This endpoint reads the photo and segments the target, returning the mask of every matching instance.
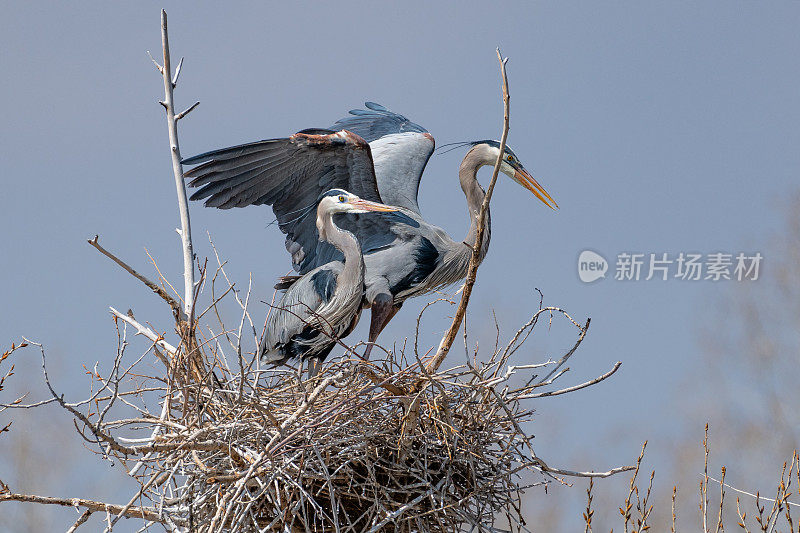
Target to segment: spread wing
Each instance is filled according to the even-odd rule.
[[[341,256],[332,245],[319,241],[316,226],[316,206],[321,193],[337,188],[347,190],[367,200],[383,202],[378,190],[370,148],[362,138],[347,131],[317,130],[302,131],[288,138],[270,139],[209,152],[185,159],[183,163],[189,165],[199,165],[184,173],[191,187],[199,188],[191,196],[192,200],[205,199],[205,205],[225,209],[263,204],[272,206],[280,229],[287,235],[286,246],[292,257],[295,269],[303,273]]]
[[[365,102],[366,109],[351,110],[350,115],[337,121],[331,129],[345,129],[358,135],[369,143],[372,153],[378,190],[385,203],[406,208],[420,215],[418,196],[419,184],[425,167],[435,148],[434,138],[421,126],[412,122],[404,116],[393,112],[378,104],[371,102]]]

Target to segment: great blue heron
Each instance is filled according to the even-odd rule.
[[[355,195],[340,189],[333,189],[322,194],[316,212],[316,225],[320,240],[331,244],[343,254],[344,262],[333,261],[313,269],[291,284],[283,295],[279,304],[271,311],[257,355],[264,363],[281,364],[292,358],[311,359],[309,369],[313,376],[318,362],[325,359],[339,339],[349,334],[356,325],[360,316],[364,291],[364,264],[360,246],[353,234],[338,227],[333,220],[333,215],[339,213],[397,212],[397,208],[364,200]]]
[[[349,190],[366,199],[402,207],[400,212],[368,217],[348,216],[340,225],[355,234],[361,245],[366,266],[364,307],[371,307],[371,319],[366,356],[382,330],[408,298],[421,295],[459,281],[466,275],[477,231],[477,218],[485,193],[476,178],[481,166],[494,165],[500,153],[498,141],[487,140],[459,143],[470,148],[460,164],[458,177],[467,202],[470,227],[464,241],[456,241],[440,228],[423,220],[417,201],[420,179],[435,146],[434,138],[422,127],[378,104],[366,102],[367,110],[353,110],[329,129],[304,130],[288,138],[266,140],[209,152],[183,160],[187,164],[202,164],[185,173],[192,187],[200,187],[192,196],[192,200],[205,199],[205,205],[224,209],[264,204],[271,205],[280,228],[286,235],[286,248],[292,256],[293,266],[301,275],[340,256],[334,247],[318,240],[313,217],[302,211],[323,191],[333,187]],[[546,205],[554,209],[558,206],[544,189],[527,171],[511,149],[506,147],[499,170],[531,192]],[[481,261],[487,252],[490,238],[490,218],[487,213],[483,238],[477,256]]]

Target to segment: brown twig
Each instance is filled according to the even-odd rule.
[[[624,531],[627,533],[629,529],[629,525],[631,521],[631,512],[633,505],[631,501],[634,492],[637,488],[636,481],[647,444],[647,440],[642,444],[642,449],[636,463],[633,476],[631,478],[629,485],[629,491],[624,502],[624,507],[620,507],[619,511],[623,517],[624,521]]]
[[[86,509],[80,516],[72,526],[68,529],[66,533],[72,533],[77,530],[80,526],[86,522],[93,512],[92,510]]]
[[[165,301],[169,305],[177,319],[180,317],[181,309],[180,303],[171,296],[163,289],[147,278],[139,273],[118,257],[103,247],[99,243],[99,236],[95,235],[93,239],[88,239],[87,242],[101,253],[113,261],[127,272],[147,286],[151,290]]]
[[[583,515],[582,514],[585,524],[584,533],[591,533],[592,529],[592,520],[594,512],[591,508],[593,496],[592,494],[593,484],[593,480],[591,477],[589,483],[587,490],[587,505]]]
[[[709,456],[708,437],[708,424],[706,422],[703,441],[704,455],[704,470],[703,479],[700,485],[700,507],[703,533],[708,533],[708,528],[707,524],[708,520],[708,482],[709,478],[708,473],[708,460]]]
[[[674,486],[673,488],[671,500],[671,533],[675,533],[676,517],[676,505],[675,507],[677,491],[677,486]]]
[[[507,58],[503,58],[498,47],[496,51],[500,65],[502,84],[502,93],[504,108],[504,115],[503,126],[498,157],[494,167],[493,174],[477,217],[477,225],[476,240],[472,247],[472,252],[465,281],[460,300],[451,324],[442,339],[435,355],[427,364],[427,370],[434,373],[440,366],[450,349],[464,318],[476,278],[477,271],[480,264],[480,250],[484,232],[486,215],[498,177],[507,140],[509,129],[510,101],[506,68]]]

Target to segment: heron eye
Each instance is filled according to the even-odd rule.
[[[340,195],[338,198],[339,202],[341,203],[345,203],[347,199],[346,198],[344,195]]]
[[[510,162],[513,161],[513,156],[510,154],[508,154],[506,159]]]

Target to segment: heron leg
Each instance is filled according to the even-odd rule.
[[[393,298],[390,294],[382,293],[376,296],[372,303],[371,310],[371,316],[368,343],[364,355],[365,360],[369,358],[372,348],[379,335],[389,322],[399,310],[402,304],[398,305],[394,305]]]

